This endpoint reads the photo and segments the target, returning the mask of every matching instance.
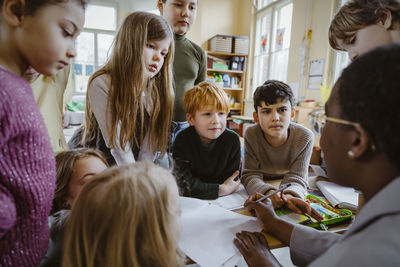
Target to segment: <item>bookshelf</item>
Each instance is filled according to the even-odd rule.
[[[216,74],[216,75],[221,74],[222,76],[229,77],[229,81],[224,83],[223,88],[230,98],[234,98],[234,103],[231,105],[229,117],[236,115],[243,115],[244,111],[244,106],[243,102],[245,93],[246,77],[246,71],[247,67],[248,55],[222,52],[207,51],[208,65],[207,72],[207,76],[210,77]],[[219,61],[216,59],[219,59],[226,62],[228,66],[228,69],[215,68],[215,64],[212,63]],[[235,63],[231,64],[232,59]],[[226,66],[221,66],[226,68]],[[242,58],[242,62],[240,61]]]

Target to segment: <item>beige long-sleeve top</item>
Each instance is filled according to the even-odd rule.
[[[121,148],[118,141],[115,148],[112,148],[109,143],[109,133],[106,121],[107,117],[110,116],[110,111],[107,107],[107,101],[110,84],[109,76],[104,74],[97,77],[93,80],[88,88],[88,97],[87,101],[89,101],[107,147],[108,147],[118,166],[134,163],[136,160],[133,153],[131,144],[127,143],[125,147]],[[146,133],[145,135],[139,151],[138,161],[154,161],[156,157],[156,154],[151,152],[148,142],[148,136]],[[115,140],[119,140],[120,132],[120,128],[118,123],[117,128],[117,133]],[[132,127],[136,127],[133,124]]]
[[[278,147],[271,146],[264,137],[261,127],[257,124],[251,127],[246,131],[244,141],[244,163],[242,175],[242,182],[249,194],[253,194],[257,192],[264,193],[271,189],[276,189],[276,187],[263,181],[268,180],[282,178],[281,186],[290,183],[292,185],[283,192],[289,193],[302,198],[306,195],[308,183],[308,169],[313,146],[313,135],[310,130],[296,123],[291,123],[289,127],[289,136],[286,142],[282,145]]]

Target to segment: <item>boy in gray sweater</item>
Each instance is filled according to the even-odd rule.
[[[245,144],[244,151],[244,166],[242,176],[242,182],[250,195],[256,193],[267,194],[273,192],[277,188],[263,180],[282,179],[281,186],[291,183],[291,186],[284,190],[282,194],[275,194],[271,199],[275,208],[283,206],[286,203],[288,207],[295,211],[298,211],[297,206],[306,204],[302,200],[307,193],[308,179],[308,168],[313,146],[313,135],[310,130],[298,124],[290,122],[294,115],[293,100],[293,95],[292,91],[288,85],[282,82],[273,80],[269,80],[257,88],[253,96],[255,112],[253,114],[256,125],[252,126],[246,131],[244,139]]]

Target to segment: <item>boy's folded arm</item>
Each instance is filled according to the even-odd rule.
[[[270,184],[263,181],[263,176],[261,172],[256,171],[252,171],[244,169],[243,172],[241,180],[248,194],[251,195],[256,193],[260,193],[263,194],[272,189],[277,189],[276,187]]]
[[[303,148],[300,152],[289,167],[289,172],[285,174],[283,179],[280,185],[284,185],[289,183],[293,184],[283,192],[285,193],[289,193],[293,195],[301,198],[305,197],[307,193],[308,183],[308,169],[312,151],[313,139],[312,139],[305,143]]]
[[[183,192],[183,196],[194,197],[204,199],[214,199],[218,198],[219,184],[207,183],[203,182],[198,178],[193,175],[191,171],[189,161],[183,160],[179,157],[179,153],[174,153],[175,167],[175,175],[179,186]]]
[[[217,199],[218,197],[219,188],[219,184],[207,183],[203,182],[199,179],[192,176],[189,181],[190,187],[190,196],[193,197],[203,199]]]
[[[16,220],[17,212],[15,204],[14,198],[10,192],[4,186],[0,185],[0,238],[2,238],[6,232],[12,228]]]
[[[307,188],[308,184],[307,180],[297,176],[287,176],[286,174],[281,183],[281,187],[282,186],[289,183],[292,185],[283,191],[286,194],[290,194],[296,197],[302,198],[303,199],[307,194]]]

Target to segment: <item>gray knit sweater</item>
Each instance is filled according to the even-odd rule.
[[[278,147],[273,147],[268,143],[263,134],[261,127],[257,124],[249,128],[245,134],[245,144],[244,163],[242,175],[242,181],[248,193],[252,194],[257,192],[264,193],[271,189],[277,189],[272,185],[264,182],[264,180],[269,180],[283,178],[281,185],[291,183],[292,185],[283,192],[289,193],[302,198],[306,195],[308,183],[308,168],[313,146],[313,135],[310,130],[296,123],[291,123],[289,127],[289,136],[286,142],[282,145]]]

